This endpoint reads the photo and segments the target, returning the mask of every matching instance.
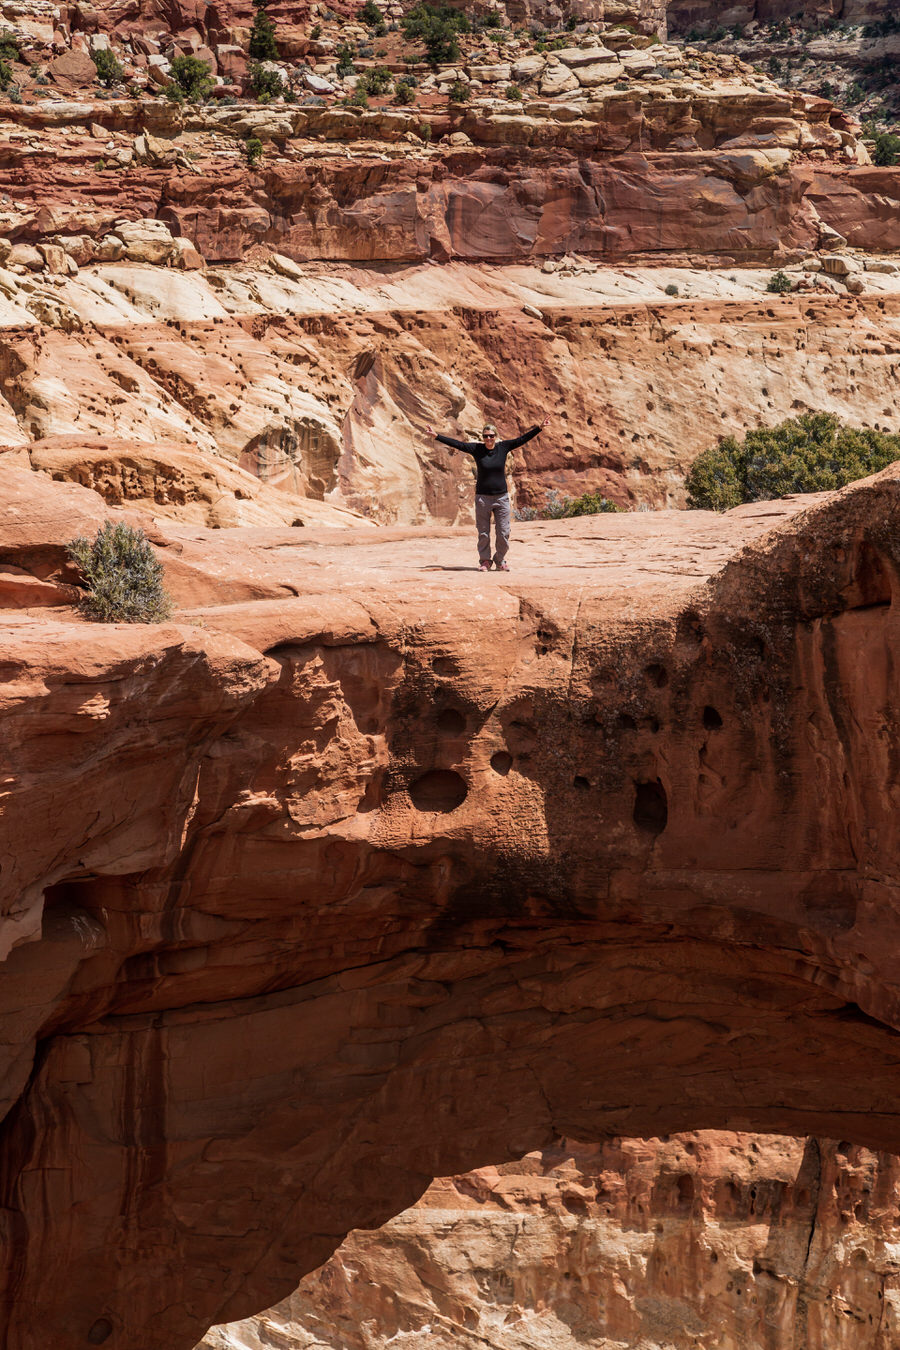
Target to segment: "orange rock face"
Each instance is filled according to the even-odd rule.
[[[274,1345],[369,1350],[399,1341],[415,1350],[427,1346],[576,1349],[586,1343],[606,1349],[683,1350],[708,1343],[720,1350],[850,1350],[862,1343],[874,1350],[890,1350],[900,1331],[895,1229],[900,1193],[897,1158],[834,1142],[709,1132],[660,1139],[617,1141],[593,1147],[569,1143],[517,1162],[434,1183],[416,1205],[375,1233],[353,1232],[326,1266],[308,1276],[289,1299],[258,1317],[210,1331],[197,1350],[259,1350]]]
[[[622,505],[668,506],[683,502],[683,474],[700,451],[752,424],[773,424],[802,410],[830,411],[852,424],[890,425],[900,327],[900,281],[866,272],[870,293],[765,295],[768,269],[712,273],[699,269],[565,269],[561,272],[455,264],[402,269],[298,268],[299,280],[281,276],[267,266],[212,269],[207,275],[126,262],[89,266],[65,281],[27,280],[1,315],[8,366],[0,375],[0,444],[28,450],[33,466],[97,489],[115,506],[127,502],[208,525],[347,523],[349,510],[381,524],[456,523],[472,518],[472,476],[468,461],[428,436],[429,421],[459,436],[491,417],[509,432],[551,416],[547,432],[515,454],[512,476],[519,506],[540,505],[548,492],[601,492]]]
[[[433,1178],[521,1155],[561,1137],[643,1136],[703,1127],[830,1135],[874,1148],[898,1149],[896,858],[894,671],[899,480],[892,470],[836,495],[746,507],[721,519],[700,513],[647,513],[518,527],[511,574],[477,574],[470,530],[240,531],[146,520],[180,609],[175,623],[148,629],[86,626],[63,606],[5,613],[3,887],[5,1089],[2,1306],[9,1350],[191,1346],[209,1327],[277,1303],[355,1227],[377,1226],[413,1201]],[[46,585],[71,585],[62,543],[111,512],[94,492],[0,462],[5,502],[0,561]]]

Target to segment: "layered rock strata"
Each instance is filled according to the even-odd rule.
[[[288,1300],[258,1317],[210,1331],[197,1350],[260,1350],[277,1345],[299,1350],[375,1350],[386,1345],[532,1350],[537,1347],[668,1350],[713,1346],[718,1350],[849,1350],[864,1343],[871,1350],[890,1350],[900,1334],[900,1282],[895,1235],[900,1189],[897,1158],[833,1141],[702,1132],[668,1139],[618,1141],[594,1147],[570,1144],[513,1163],[434,1183],[416,1205],[375,1233],[353,1232],[325,1266],[308,1276]]]
[[[510,431],[551,415],[548,431],[514,456],[512,477],[518,505],[541,505],[549,492],[599,491],[623,505],[680,505],[686,468],[720,436],[811,410],[829,410],[851,423],[893,428],[900,333],[900,277],[895,270],[854,272],[866,294],[852,296],[836,278],[824,290],[781,297],[765,294],[769,270],[709,273],[694,269],[601,269],[572,257],[553,270],[451,266],[392,270],[299,268],[276,256],[273,265],[185,273],[140,262],[84,266],[75,277],[0,271],[0,445],[25,451],[33,468],[98,489],[113,504],[132,503],[209,525],[347,523],[349,509],[379,523],[458,522],[472,517],[472,478],[469,461],[429,437],[429,422],[464,436],[488,417]]]
[[[200,117],[194,151],[190,133],[181,138],[192,159],[175,172],[164,164],[105,169],[84,126],[97,117],[123,154],[144,137],[145,104],[71,105],[64,114],[73,131],[61,155],[43,130],[11,139],[0,174],[6,228],[13,242],[35,245],[83,238],[81,260],[112,260],[127,252],[120,238],[98,247],[119,223],[158,216],[211,262],[238,260],[254,245],[264,245],[300,260],[397,261],[468,259],[501,262],[552,257],[572,248],[607,261],[690,254],[715,260],[768,261],[818,246],[822,223],[846,239],[875,251],[900,249],[894,200],[900,195],[900,169],[849,166],[844,150],[856,157],[856,139],[826,99],[742,89],[715,96],[685,87],[681,98],[635,100],[622,93],[602,104],[526,106],[524,115],[472,110],[436,121],[437,132],[466,138],[461,148],[428,151],[393,146],[422,123],[403,111],[223,109]],[[279,147],[255,173],[237,163],[246,134],[275,141]],[[363,143],[340,155],[322,153],[320,138]],[[217,162],[216,138],[228,163]],[[819,162],[804,156],[821,149]]]
[[[835,495],[747,507],[722,518],[696,513],[637,514],[518,528],[516,570],[503,578],[473,572],[470,531],[301,532],[211,530],[145,519],[181,610],[176,623],[143,630],[74,622],[64,539],[93,530],[111,509],[92,491],[0,464],[6,503],[0,547],[8,585],[55,589],[55,609],[6,611],[3,693],[7,797],[3,820],[4,1056],[2,1311],[9,1350],[191,1346],[210,1324],[243,1317],[284,1297],[355,1228],[377,1226],[416,1198],[432,1178],[515,1157],[561,1137],[644,1136],[701,1127],[828,1135],[880,1149],[898,1149],[896,859],[895,588],[900,481],[892,470]]]

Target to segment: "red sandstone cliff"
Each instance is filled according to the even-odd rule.
[[[302,531],[231,531],[148,521],[181,610],[176,623],[146,630],[85,626],[68,611],[63,541],[110,510],[90,491],[0,464],[7,509],[0,542],[7,587],[45,588],[45,607],[5,613],[3,709],[8,796],[3,814],[4,1081],[2,1310],[9,1349],[192,1345],[208,1326],[273,1305],[327,1258],[349,1228],[379,1226],[436,1177],[512,1157],[563,1136],[646,1135],[700,1126],[833,1135],[881,1149],[897,1147],[895,860],[894,592],[899,482],[893,471],[829,497],[753,506],[719,519],[699,513],[641,514],[522,527],[509,576],[473,574],[469,531],[385,531],[341,536]]]
[[[619,1141],[595,1147],[571,1144],[509,1164],[434,1183],[416,1205],[376,1232],[353,1232],[327,1264],[306,1278],[288,1300],[256,1318],[210,1331],[197,1350],[258,1350],[272,1346],[365,1350],[400,1343],[411,1348],[492,1346],[502,1350],[599,1346],[605,1349],[679,1350],[701,1346],[730,1350],[891,1350],[900,1334],[900,1275],[895,1238],[900,1189],[897,1159],[841,1143],[707,1132],[663,1140]]]

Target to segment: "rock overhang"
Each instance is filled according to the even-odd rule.
[[[352,1227],[380,1223],[435,1175],[526,1151],[557,1135],[651,1134],[704,1125],[837,1134],[879,1147],[897,1148],[896,844],[893,809],[896,526],[900,484],[893,469],[841,493],[746,507],[719,519],[702,513],[650,513],[520,526],[518,570],[502,578],[465,572],[469,538],[455,530],[357,533],[210,531],[158,522],[156,541],[185,605],[194,585],[202,603],[166,629],[97,628],[23,610],[7,628],[5,667],[8,775],[6,909],[17,944],[5,962],[8,1060],[5,1205],[22,1235],[9,1273],[11,1346],[30,1345],[35,1304],[59,1347],[80,1345],[98,1320],[110,1323],[110,1345],[195,1339],[204,1326],[276,1301]],[[30,548],[55,525],[45,498],[44,515],[16,537]],[[47,1280],[61,1250],[78,1278]],[[49,487],[67,513],[71,487]]]

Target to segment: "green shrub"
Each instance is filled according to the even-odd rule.
[[[322,32],[322,25],[318,23],[314,25],[310,31],[310,41],[316,42],[320,39]]]
[[[392,72],[385,67],[380,67],[363,73],[360,77],[357,88],[362,87],[365,93],[374,97],[381,96],[390,90],[393,82]]]
[[[393,99],[393,103],[400,106],[410,105],[415,102],[415,95],[413,87],[406,80],[399,80],[396,85]]]
[[[506,89],[506,98],[511,101],[518,102],[522,101],[523,96],[521,88],[515,84],[510,84]]]
[[[123,79],[124,69],[112,52],[108,50],[99,50],[91,54],[91,58],[95,66],[99,82],[107,87],[119,82]]]
[[[8,36],[0,40],[0,60],[7,62],[13,62],[19,60],[19,51],[17,43],[13,38]]]
[[[770,293],[779,294],[785,294],[792,291],[792,284],[791,280],[783,271],[779,270],[772,275],[766,285],[766,291]]]
[[[587,492],[575,498],[568,498],[562,518],[570,518],[605,513],[616,513],[623,510],[611,500],[599,494]]]
[[[251,58],[260,61],[270,61],[278,59],[278,50],[275,38],[275,29],[271,20],[262,8],[258,8],[255,16],[251,31],[249,43],[249,54]]]
[[[367,0],[358,14],[360,21],[380,35],[385,33],[386,27],[383,13],[374,0]]]
[[[214,83],[213,78],[207,65],[204,61],[191,56],[181,55],[172,59],[170,73],[172,80],[185,97],[191,101],[198,101],[207,95]]]
[[[80,568],[88,592],[78,607],[90,619],[101,622],[151,623],[164,621],[171,616],[173,604],[163,585],[163,568],[142,531],[126,524],[107,521],[99,530],[93,542],[84,536],[72,540],[67,547],[67,554]]]
[[[845,102],[850,106],[855,106],[862,102],[865,97],[865,91],[859,83],[855,81],[850,84],[845,92]]]
[[[354,62],[354,58],[356,54],[355,47],[347,42],[340,44],[337,50],[337,63],[336,72],[339,77],[343,77],[354,73],[355,69]]]
[[[674,283],[668,283],[665,288],[665,295],[672,297],[677,297],[679,294],[679,287]]]
[[[900,457],[900,435],[842,426],[834,415],[821,413],[810,413],[786,421],[775,427],[749,431],[742,441],[728,436],[696,458],[685,480],[688,506],[695,509],[727,510],[742,503],[779,498],[788,494],[833,490],[883,469]]]
[[[468,101],[470,97],[469,85],[462,81],[457,79],[451,85],[448,92],[448,100],[453,103],[464,103]]]
[[[364,86],[360,83],[354,89],[343,101],[345,106],[349,107],[368,108],[368,97]]]
[[[609,499],[596,493],[587,492],[576,498],[564,495],[555,490],[550,490],[542,507],[525,507],[516,510],[516,519],[521,520],[556,520],[605,513],[616,513],[623,510]]]
[[[900,162],[900,136],[887,132],[880,132],[874,136],[875,143],[872,156],[874,164],[880,166],[893,166]]]
[[[460,54],[458,33],[470,31],[470,25],[466,15],[445,5],[439,8],[423,2],[408,12],[402,22],[404,34],[407,41],[421,40],[424,44],[426,60],[434,67],[457,60]]]
[[[419,135],[422,141],[426,144],[430,143],[432,136],[432,127],[430,123],[421,123],[419,127]]]
[[[249,68],[250,89],[258,102],[268,102],[283,93],[284,85],[279,71],[265,69],[261,64],[252,63]]]
[[[5,91],[9,88],[12,82],[12,72],[8,64],[4,60],[0,60],[0,90]]]
[[[261,160],[263,152],[263,145],[259,138],[252,136],[248,136],[243,143],[243,151],[249,167],[253,167]]]

